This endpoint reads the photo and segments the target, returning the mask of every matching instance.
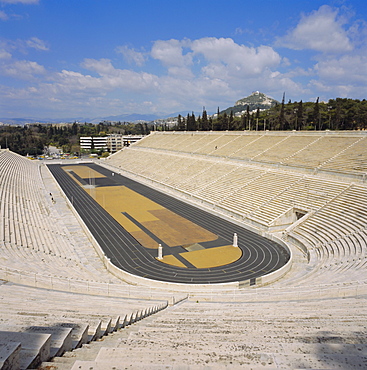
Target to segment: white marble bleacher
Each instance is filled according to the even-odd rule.
[[[0,288],[0,318],[0,347],[5,342],[19,342],[21,345],[18,366],[8,368],[38,368],[40,362],[48,361],[55,356],[62,356],[64,352],[81,347],[85,343],[99,339],[127,325],[132,320],[147,316],[166,306],[167,303],[161,300],[151,300],[116,298],[109,297],[106,305],[106,297],[90,296],[83,294],[74,294],[58,291],[37,289],[25,286],[15,285],[11,283],[1,283]],[[32,346],[30,354],[29,342],[37,339],[40,335],[49,337],[48,348],[44,349],[42,343]],[[8,348],[7,355],[11,355],[12,350]],[[44,355],[39,355],[40,350]]]
[[[323,170],[338,171],[353,174],[363,174],[367,173],[367,151],[366,153],[367,137],[362,137],[354,144],[349,146],[333,157],[329,160],[321,164],[320,168]]]
[[[178,150],[186,153],[190,153],[194,152],[199,148],[204,147],[215,141],[216,137],[216,135],[206,135],[198,132],[194,132],[192,133],[188,133],[184,136],[187,136],[186,140],[182,143],[185,145],[176,145],[176,146]]]
[[[180,171],[181,167],[185,167],[190,161],[186,160],[186,157],[173,155],[166,152],[157,152],[150,150],[138,150],[131,148],[123,150],[126,161],[123,166],[124,170],[134,173],[138,173],[145,178],[158,181],[170,186],[174,186],[174,181],[169,180],[176,172]],[[108,160],[108,164],[121,168],[120,160],[118,155],[114,155],[111,159]]]
[[[304,301],[281,300],[272,302],[240,303],[209,303],[192,300],[171,308],[137,325],[127,336],[112,338],[97,347],[98,353],[80,349],[80,358],[85,360],[68,358],[68,365],[74,370],[101,369],[106,370],[120,368],[122,363],[124,368],[147,369],[229,369],[233,368],[274,369],[349,369],[362,367],[366,360],[367,349],[363,329],[366,319],[364,300],[349,298],[338,304],[336,300]]]
[[[364,147],[366,138],[358,134],[350,135],[324,133],[298,132],[275,133],[271,132],[251,132],[219,132],[185,132],[175,133],[167,132],[161,133],[157,132],[134,145],[141,147],[178,152],[209,155],[236,159],[251,160],[256,162],[273,163],[308,168],[318,168],[337,172],[341,171],[360,174],[365,172],[367,165],[367,159]]]
[[[217,179],[212,180],[212,182],[202,183],[193,193],[215,204],[219,204],[223,200],[235,193],[240,189],[254,181],[265,174],[267,170],[253,167],[247,167],[232,163],[233,164],[227,163],[227,169],[222,166],[218,166],[219,170]]]
[[[200,170],[193,171],[193,166],[190,166],[190,176],[182,179],[180,185],[180,189],[187,192],[191,194],[197,194],[198,189],[203,189],[203,187],[217,181],[221,177],[227,174],[237,166],[232,167],[220,162],[210,161],[202,162]]]
[[[254,158],[253,159],[260,162],[281,163],[287,158],[291,156],[310,145],[319,139],[321,137],[318,135],[305,135],[305,134],[301,136],[297,134],[293,133],[289,133],[286,139],[279,141],[274,145],[268,148]]]
[[[151,135],[146,138],[142,141],[140,140],[134,144],[134,146],[143,147],[166,150],[175,151],[185,148],[185,142],[191,142],[194,133],[170,133],[169,137],[165,137],[164,133],[161,133],[156,136]]]
[[[191,165],[192,159],[185,155],[177,155],[161,151],[157,152],[142,149],[138,150],[135,148],[124,149],[124,158],[127,163],[123,165],[123,169],[133,173],[137,173],[147,179],[157,181],[167,186],[183,191],[193,191],[202,187],[210,181],[215,181],[222,172],[228,173],[231,168],[230,166],[219,162],[198,158],[194,167]],[[121,168],[119,156],[115,155],[106,162],[109,164]],[[155,164],[146,166],[146,160]]]
[[[113,282],[123,286],[122,281],[109,274],[88,241],[83,243],[79,242],[79,234],[76,239],[71,235],[62,219],[71,220],[77,225],[76,219],[71,216],[62,217],[55,209],[62,205],[52,203],[50,194],[51,186],[46,189],[41,175],[40,164],[27,159],[9,151],[3,150],[0,157],[0,192],[1,196],[0,211],[1,218],[0,247],[0,273],[7,278],[19,276],[22,282],[27,282],[26,278],[21,279],[21,275],[28,276],[32,274],[49,277],[108,283]],[[53,183],[52,193],[55,198],[60,196],[56,194],[57,189]],[[64,202],[61,196],[57,201]]]
[[[200,146],[193,151],[194,154],[198,154],[205,155],[209,154],[212,155],[216,155],[216,151],[223,148],[228,145],[232,145],[231,144],[238,136],[231,133],[221,133],[215,132],[217,133],[211,133],[210,135],[210,139],[212,140],[208,140]]]
[[[184,192],[188,192],[215,204],[215,206],[230,210],[242,217],[249,216],[257,220],[262,224],[270,225],[275,219],[290,208],[296,206],[302,209],[309,210],[317,209],[329,201],[347,187],[345,183],[337,182],[311,175],[302,175],[296,172],[273,169],[268,170],[235,161],[217,161],[211,156],[204,157],[186,156],[181,154],[150,150],[133,147],[123,151],[120,155],[124,156],[124,169],[144,177]],[[121,160],[119,155],[114,155],[107,163],[121,167]],[[144,158],[149,158],[155,165],[146,167]],[[284,141],[286,136],[278,136],[278,142]],[[154,136],[169,138],[168,134]],[[319,139],[312,136],[312,143]],[[212,138],[214,134],[207,134]],[[203,135],[196,134],[197,138]],[[186,135],[182,135],[184,141]],[[261,136],[259,140],[266,136]]]
[[[219,205],[233,210],[243,216],[251,214],[259,208],[265,205],[270,199],[275,198],[293,184],[299,180],[299,175],[296,175],[271,171],[267,171],[261,176],[255,178],[253,182],[246,183],[239,189],[227,197],[226,197],[220,201]],[[277,216],[281,214],[286,208],[285,205],[275,206],[272,212],[269,206],[267,210],[264,206],[262,209],[263,216],[261,217],[261,221],[269,222]]]
[[[97,327],[102,321],[102,327],[106,327],[111,319],[114,323],[119,317],[122,324],[124,318],[135,312],[159,306],[166,302],[163,300],[157,300],[131,299],[119,297],[109,297],[106,305],[106,297],[89,295],[77,293],[72,293],[40,289],[8,283],[4,283],[0,285],[0,299],[2,303],[0,306],[0,313],[1,319],[0,326],[0,330],[17,331],[24,331],[30,326],[50,326],[71,323],[86,324],[92,327]]]
[[[234,158],[245,159],[251,159],[255,158],[266,150],[285,140],[288,135],[281,135],[271,136],[264,134],[266,135],[261,135],[257,136],[257,139],[250,143],[240,148],[228,157]]]
[[[357,136],[330,136],[325,135],[320,137],[319,139],[298,152],[294,155],[287,158],[283,160],[284,164],[295,166],[301,166],[307,168],[316,168],[320,166],[325,162],[339,153],[344,149],[349,146],[357,142],[361,138]]]
[[[366,267],[367,259],[367,188],[359,185],[352,185],[331,202],[327,204],[305,221],[293,229],[289,235],[307,242],[309,250],[316,251],[316,255],[323,256],[318,262],[317,277],[322,273],[323,279],[327,278],[329,282],[344,282],[356,280],[365,281],[367,280],[363,273]],[[343,270],[343,274],[339,273]]]
[[[277,193],[263,205],[251,213],[252,217],[260,219],[264,221],[270,226],[273,221],[282,213],[293,207],[310,212],[318,209],[329,202],[335,197],[342,193],[349,185],[345,183],[337,182],[325,179],[318,178],[312,175],[303,176],[292,173],[294,182],[285,185],[284,190]],[[283,184],[283,180],[279,180],[279,184],[274,184],[274,189],[278,189],[279,185]],[[279,172],[279,176],[291,176],[286,174],[281,175]]]
[[[250,135],[242,134],[236,133],[238,134],[231,134],[231,136],[234,139],[223,145],[218,145],[216,150],[211,153],[210,154],[214,156],[225,157],[230,157],[235,153],[236,153],[241,149],[249,145],[258,140],[259,140],[260,136],[256,135]]]

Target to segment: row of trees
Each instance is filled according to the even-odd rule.
[[[208,117],[207,113],[204,108],[202,115],[196,118],[194,114],[188,114],[186,118],[179,115],[177,125],[171,129],[181,131],[206,131],[211,130],[215,131],[230,130],[341,130],[363,130],[367,128],[367,101],[364,99],[363,101],[343,98],[331,99],[327,103],[319,102],[318,98],[315,103],[309,102],[292,102],[290,101],[286,104],[283,97],[282,103],[275,106],[269,110],[250,112],[248,108],[240,117],[234,116],[232,111],[229,115],[226,112],[220,113],[218,108],[217,114],[212,117]]]
[[[139,124],[125,123],[118,122],[114,124],[101,122],[96,125],[91,123],[77,124],[75,121],[73,124],[65,125],[44,125],[40,124],[34,125],[27,125],[23,127],[17,126],[0,126],[0,148],[7,148],[22,155],[26,155],[35,156],[43,154],[45,147],[52,145],[63,149],[64,152],[71,153],[80,154],[79,138],[82,136],[103,136],[114,133],[123,134],[149,134],[152,127],[151,125],[138,123]]]
[[[0,126],[0,147],[9,149],[23,155],[35,155],[42,154],[46,146],[53,145],[62,148],[66,152],[80,154],[79,140],[80,136],[104,136],[108,134],[148,134],[153,130],[201,131],[250,130],[365,130],[367,126],[367,100],[344,99],[340,98],[330,100],[326,103],[320,102],[318,98],[315,102],[291,102],[285,103],[284,95],[282,102],[269,110],[250,112],[248,107],[240,117],[225,112],[221,113],[218,107],[217,114],[209,116],[204,108],[201,116],[195,117],[195,113],[189,114],[185,117],[178,115],[177,125],[139,123],[101,122],[97,125],[89,123],[79,124],[75,123],[68,125],[29,125],[24,127],[14,126]]]

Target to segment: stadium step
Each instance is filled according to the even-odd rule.
[[[0,331],[0,345],[14,343],[18,345],[20,342],[19,361],[19,368],[22,369],[32,368],[36,368],[41,362],[46,361],[50,358],[51,338],[51,334],[41,333],[26,333],[22,332]]]
[[[49,354],[51,358],[57,356],[62,356],[64,352],[72,350],[72,328],[68,328],[59,326],[51,327],[36,326],[32,326],[26,330],[27,333],[44,334],[51,334],[50,345],[50,352]]]
[[[87,324],[67,323],[63,323],[58,325],[59,326],[65,328],[71,328],[72,330],[71,335],[72,345],[72,349],[80,348],[82,345],[88,342],[88,335],[89,325]]]
[[[120,345],[121,341],[126,341],[132,333],[136,333],[147,325],[148,323],[153,322],[156,316],[164,313],[160,311],[166,306],[164,305],[159,307],[157,306],[148,310],[141,310],[126,316],[120,321],[118,317],[115,322],[114,328],[118,328],[119,330],[110,332],[104,336],[81,346],[70,352],[66,352],[63,357],[54,357],[51,361],[41,363],[43,364],[37,369],[42,370],[50,369],[55,370],[70,370],[76,361],[94,361],[100,348],[108,346],[113,348]],[[96,328],[96,332],[101,332],[100,327]],[[155,314],[154,317],[150,315]]]
[[[20,367],[19,360],[19,356],[21,348],[21,343],[19,342],[15,342],[1,343],[0,341],[0,369],[19,369]]]

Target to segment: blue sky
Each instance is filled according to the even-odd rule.
[[[318,96],[322,102],[335,97],[367,98],[367,11],[366,0],[300,1],[194,0],[181,1],[168,0],[0,0],[0,117],[52,118],[73,117],[86,117],[91,118],[129,113],[154,113],[161,114],[182,111],[201,111],[204,105],[210,113],[233,105],[235,101],[258,90],[280,101],[284,91],[288,100],[314,101]]]

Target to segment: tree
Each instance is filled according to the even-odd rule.
[[[278,125],[277,129],[282,130],[286,129],[285,128],[285,113],[284,115],[285,109],[285,93],[283,93],[283,97],[282,99],[280,111],[278,119]]]
[[[313,123],[316,131],[317,127],[320,131],[320,118],[319,101],[319,97],[318,97],[314,105],[313,114]]]
[[[78,131],[78,126],[75,121],[72,125],[72,130],[71,128],[72,135],[77,135]]]
[[[192,112],[191,119],[191,124],[193,129],[192,129],[193,131],[197,130],[197,125],[196,118],[194,112]]]
[[[226,129],[230,130],[233,130],[234,128],[234,117],[233,110],[231,110],[230,113],[230,115],[228,119],[228,128]]]
[[[179,113],[178,117],[177,126],[177,130],[180,131],[184,131],[185,129],[185,122],[186,121],[182,120],[182,117]]]
[[[246,112],[246,121],[245,130],[248,126],[249,131],[250,129],[250,114],[249,105],[247,105]]]
[[[241,117],[239,128],[241,130],[245,130],[246,128],[247,116],[246,114],[242,114]]]
[[[211,128],[209,128],[209,123],[206,110],[205,111],[205,107],[203,107],[203,110],[201,122],[201,130],[206,131],[207,131]]]
[[[303,128],[303,104],[302,100],[301,100],[298,105],[297,112],[297,121],[296,128],[294,129],[299,130],[297,129],[302,130]]]
[[[255,119],[256,117],[256,131],[258,130],[258,126],[260,115],[260,110],[258,107],[256,113]]]

